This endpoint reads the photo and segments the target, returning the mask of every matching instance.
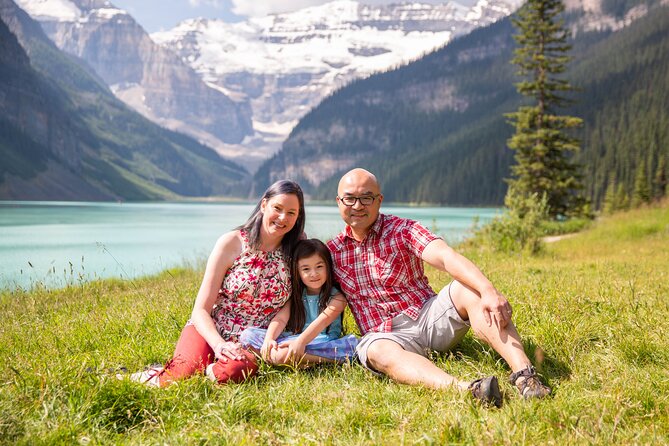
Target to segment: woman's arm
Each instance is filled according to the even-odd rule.
[[[286,327],[290,314],[291,305],[289,300],[279,311],[274,317],[268,326],[262,347],[261,348],[261,355],[264,360],[270,361],[272,349],[277,349],[278,347],[276,340]]]
[[[297,339],[289,343],[287,358],[291,359],[295,362],[299,362],[304,355],[306,346],[310,342],[336,319],[346,308],[347,302],[342,294],[336,294],[330,300],[327,306],[311,324],[299,335]]]
[[[218,332],[211,316],[211,312],[215,303],[225,275],[241,252],[242,244],[239,231],[234,231],[225,234],[218,239],[209,257],[203,279],[194,304],[191,316],[191,320],[200,334],[214,351],[216,358],[242,359],[237,343],[226,342]]]

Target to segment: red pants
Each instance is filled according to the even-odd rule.
[[[194,325],[189,324],[185,326],[177,343],[173,357],[167,364],[164,371],[159,378],[161,387],[168,386],[171,382],[188,377],[196,373],[202,373],[208,365],[215,360],[214,352],[202,336],[197,331]]]
[[[177,380],[185,378],[194,374],[204,372],[207,366],[215,361],[215,354],[203,337],[198,333],[194,325],[188,324],[183,330],[175,348],[174,356],[166,365],[164,370],[159,377],[160,386],[164,387]],[[233,382],[241,382],[256,374],[258,370],[258,365],[254,355],[247,351],[243,351],[245,358],[238,360],[218,360],[213,368],[213,373],[218,383]]]

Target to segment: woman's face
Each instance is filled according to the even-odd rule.
[[[263,214],[262,225],[266,234],[272,236],[283,236],[289,232],[294,226],[299,216],[299,201],[296,195],[292,194],[280,194],[267,199],[263,199],[261,206],[261,210]]]
[[[319,294],[321,289],[327,280],[327,266],[325,261],[319,254],[315,253],[312,255],[298,260],[298,270],[301,280],[307,289],[307,293],[310,295],[315,295]]]

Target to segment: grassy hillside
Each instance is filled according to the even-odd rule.
[[[466,253],[476,261],[510,299],[515,308],[514,317],[526,347],[554,391],[554,397],[538,402],[522,402],[505,379],[509,370],[492,351],[482,347],[470,334],[453,354],[436,358],[441,367],[468,380],[495,372],[501,379],[506,401],[500,410],[482,409],[456,390],[439,392],[399,385],[369,375],[358,366],[324,367],[306,372],[281,371],[264,368],[259,378],[241,385],[215,386],[199,376],[159,391],[105,377],[105,370],[123,365],[132,370],[167,359],[186,319],[199,284],[201,271],[171,270],[155,277],[132,281],[109,280],[83,284],[72,276],[72,287],[60,290],[35,289],[31,291],[0,294],[0,313],[4,318],[0,336],[0,442],[16,444],[64,443],[179,444],[403,444],[667,444],[669,428],[669,203],[660,208],[642,209],[604,219],[582,234],[548,245],[541,257],[502,257],[476,250]],[[446,274],[429,271],[433,285],[442,286],[449,280]]]

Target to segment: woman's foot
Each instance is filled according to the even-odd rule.
[[[121,380],[127,379],[131,381],[140,383],[145,384],[149,386],[156,387],[160,387],[160,383],[159,378],[165,371],[162,366],[155,366],[141,372],[137,372],[129,375],[125,374],[117,374],[116,377]]]

